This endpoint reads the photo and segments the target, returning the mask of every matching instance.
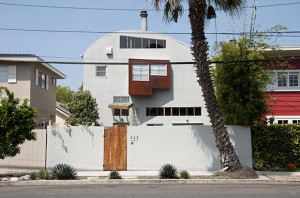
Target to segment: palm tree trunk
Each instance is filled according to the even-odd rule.
[[[192,31],[192,53],[195,59],[197,71],[198,82],[202,88],[203,95],[205,103],[211,123],[213,128],[213,132],[215,136],[216,145],[219,151],[221,160],[220,162],[222,168],[227,168],[226,171],[233,171],[238,169],[242,167],[242,164],[241,164],[228,135],[227,130],[224,124],[216,98],[210,73],[208,59],[207,55],[208,51],[208,44],[204,32],[206,13],[206,0],[189,0],[189,17],[191,25]]]

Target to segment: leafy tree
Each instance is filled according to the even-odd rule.
[[[97,121],[99,118],[98,110],[98,106],[96,102],[96,99],[93,98],[90,92],[91,91],[79,91],[74,94],[73,100],[68,104],[68,106],[70,114],[69,118],[66,119],[66,124],[68,124],[74,126],[79,125],[90,126],[94,124],[99,125]]]
[[[226,169],[227,172],[234,172],[246,177],[257,177],[256,173],[249,168],[242,166],[230,140],[220,110],[214,91],[212,80],[209,68],[208,55],[208,43],[206,40],[204,29],[206,25],[207,19],[216,17],[215,11],[213,5],[229,14],[233,15],[236,11],[240,11],[247,0],[188,0],[189,10],[189,16],[192,33],[192,48],[191,46],[192,53],[195,59],[197,72],[198,82],[202,89],[204,99],[215,137],[216,144],[220,154],[221,162],[221,167]],[[178,18],[183,12],[183,5],[182,7],[183,0],[147,0],[152,2],[155,8],[158,9],[162,6],[164,7],[164,16],[167,21],[173,21],[177,22]],[[244,171],[247,170],[247,175]]]
[[[35,128],[36,124],[35,118],[37,113],[36,110],[29,106],[28,105],[28,101],[26,98],[21,105],[20,100],[14,97],[14,93],[9,91],[6,87],[0,87],[0,148],[0,159],[4,159],[6,157],[12,157],[19,153],[20,151],[19,145],[24,143],[26,139],[27,140],[36,140],[35,133],[31,131]]]
[[[63,87],[59,85],[56,88],[56,101],[60,102],[66,105],[72,101],[73,99],[73,97],[75,93],[73,90],[71,90],[69,86],[67,87]]]
[[[265,68],[271,68],[271,64],[264,62],[240,62],[238,63],[217,63],[214,72],[214,81],[216,89],[216,96],[218,100],[224,120],[226,124],[235,125],[251,126],[255,122],[261,121],[264,115],[271,112],[268,102],[271,99],[264,93],[267,86],[272,80],[272,73]],[[229,43],[225,42],[220,43],[217,49],[217,53],[213,60],[218,61],[227,61],[250,60],[271,59],[273,55],[268,51],[265,50],[272,47],[264,43],[262,39],[254,39],[245,36],[240,38],[237,42],[233,42]]]

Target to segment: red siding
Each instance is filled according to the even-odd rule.
[[[149,81],[132,81],[132,64],[130,64],[131,63],[146,63],[150,62],[159,63],[170,63],[170,61],[164,60],[147,60],[133,59],[129,59],[129,90],[129,95],[152,95],[152,89],[169,89],[170,87],[170,64],[167,64],[167,76],[157,76],[149,75]],[[150,73],[150,68],[149,71]]]
[[[277,99],[273,102],[268,103],[273,107],[273,110],[274,116],[299,116],[300,114],[300,91],[296,91],[298,92],[271,92],[267,94]]]

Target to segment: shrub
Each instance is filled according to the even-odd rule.
[[[36,180],[37,176],[36,173],[31,173],[29,179],[32,180]]]
[[[286,170],[289,171],[293,172],[297,171],[297,167],[293,164],[288,164]]]
[[[292,164],[300,167],[300,146],[299,148],[300,140],[300,125],[279,125],[275,125],[265,126],[260,126],[252,127],[251,131],[252,135],[252,148],[254,167],[258,170],[270,169],[279,168],[281,169],[286,168],[286,164]]]
[[[189,171],[183,170],[181,171],[180,172],[180,177],[184,179],[189,179],[190,177],[189,173],[187,172]]]
[[[177,168],[173,165],[169,164],[165,164],[160,168],[159,173],[159,178],[162,179],[174,179],[178,178],[177,173],[178,175],[178,171]]]
[[[55,179],[62,180],[66,180],[75,179],[77,174],[76,170],[72,166],[65,164],[59,164],[55,165],[52,171],[52,177]]]
[[[46,170],[40,170],[39,174],[39,178],[42,179],[49,180],[50,178],[50,173]]]
[[[122,179],[122,178],[119,172],[117,171],[111,171],[109,175],[109,179]]]

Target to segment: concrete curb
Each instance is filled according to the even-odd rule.
[[[14,182],[8,181],[4,181],[0,182],[0,187],[19,186],[60,186],[79,185],[121,185],[126,184],[128,185],[133,184],[135,185],[140,184],[163,185],[215,185],[213,184],[220,185],[232,184],[251,185],[272,185],[270,184],[279,185],[300,185],[300,181],[290,180],[276,180],[254,179],[122,179],[118,180],[112,179],[96,179],[94,180],[44,180],[22,181],[18,181]]]

